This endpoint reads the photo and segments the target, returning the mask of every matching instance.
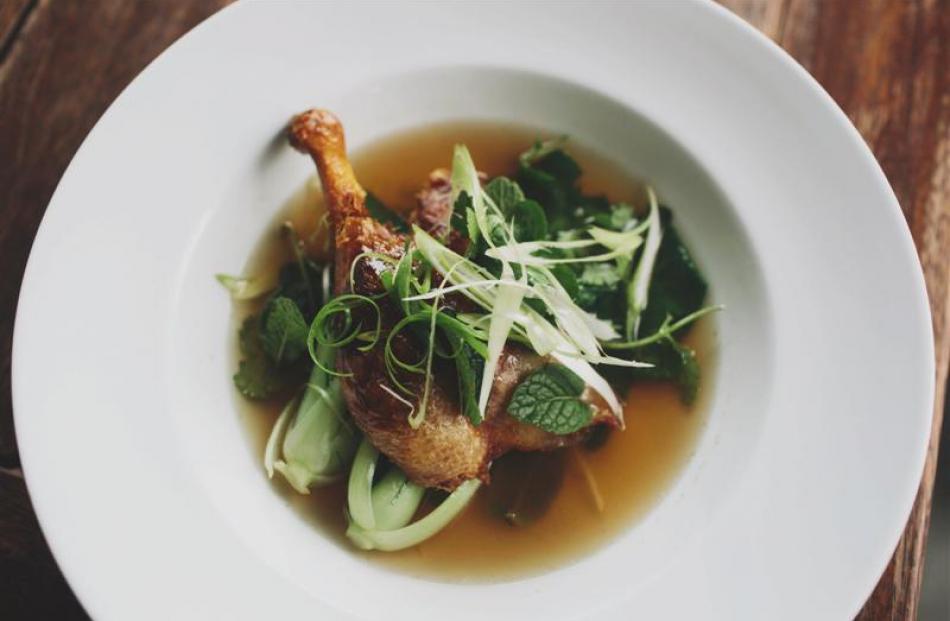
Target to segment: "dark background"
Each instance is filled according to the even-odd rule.
[[[950,468],[936,469],[950,346],[948,302],[950,250],[950,0],[722,0],[725,5],[782,46],[818,79],[855,123],[883,167],[899,199],[918,248],[930,295],[937,349],[938,395],[930,453],[915,508],[895,555],[859,619],[916,619],[950,619]],[[80,143],[110,103],[143,67],[187,30],[223,6],[228,0],[161,1],[155,0],[0,0],[0,267],[0,592],[0,617],[7,619],[82,619],[86,617],[56,567],[35,520],[19,466],[10,399],[10,350],[17,295],[32,240],[54,188]],[[934,480],[937,484],[933,537],[926,562],[925,596],[919,600]]]

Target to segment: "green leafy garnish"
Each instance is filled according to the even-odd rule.
[[[612,288],[621,282],[621,276],[616,267],[608,263],[585,264],[578,280],[579,285],[591,287],[606,288]]]
[[[526,242],[546,239],[548,232],[548,225],[547,218],[543,209],[535,200],[523,200],[515,205],[511,211],[510,218],[513,223],[513,232],[515,240],[519,242]]]
[[[702,306],[708,287],[706,281],[672,223],[672,213],[668,208],[660,207],[660,215],[663,226],[663,238],[657,254],[650,290],[649,303],[640,316],[640,334],[649,334],[657,330],[668,317],[678,319],[696,311]]]
[[[515,390],[507,408],[508,413],[516,419],[558,435],[570,434],[583,428],[591,421],[593,412],[591,406],[580,399],[585,387],[584,381],[576,374],[561,364],[549,363],[536,370],[522,381]]]
[[[307,339],[309,327],[296,303],[286,297],[276,297],[268,304],[262,316],[260,337],[263,349],[275,363],[294,362],[307,350]]]
[[[499,176],[494,178],[484,186],[484,192],[491,199],[504,215],[508,215],[515,206],[525,200],[525,195],[517,183],[503,176]]]
[[[479,409],[478,398],[481,388],[482,376],[484,369],[485,359],[469,344],[460,339],[459,350],[455,358],[459,387],[459,397],[461,402],[463,414],[476,426],[481,423],[482,417]]]
[[[236,388],[246,397],[253,399],[268,399],[287,387],[285,375],[279,371],[276,364],[265,354],[260,341],[259,319],[255,316],[249,316],[243,323],[239,333],[239,342],[242,359],[239,364],[239,369],[233,377]]]

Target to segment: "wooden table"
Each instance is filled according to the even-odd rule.
[[[35,231],[57,182],[84,137],[112,100],[148,62],[185,32],[229,0],[156,1],[110,0],[0,0],[0,271],[0,515],[0,614],[6,619],[69,619],[86,617],[54,563],[34,517],[19,467],[10,400],[10,355],[13,321],[21,276]],[[851,118],[880,161],[898,197],[918,247],[930,296],[937,347],[937,398],[929,456],[915,507],[891,562],[858,618],[863,619],[915,619],[922,571],[950,350],[948,295],[950,280],[950,21],[950,0],[723,0],[724,4],[781,45],[819,80]]]

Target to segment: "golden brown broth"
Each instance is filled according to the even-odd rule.
[[[695,448],[705,421],[705,408],[713,383],[715,338],[713,323],[703,320],[689,335],[688,342],[697,352],[704,375],[698,399],[692,407],[683,406],[674,387],[664,383],[639,383],[628,393],[625,408],[626,430],[612,433],[598,450],[570,449],[563,482],[548,511],[538,521],[522,527],[511,526],[492,510],[484,487],[466,511],[442,532],[412,549],[394,553],[358,553],[395,569],[439,580],[464,581],[498,581],[539,573],[591,553],[645,514],[669,488]],[[453,144],[466,143],[479,169],[491,176],[514,173],[517,154],[537,139],[551,134],[521,127],[470,122],[434,125],[393,136],[357,151],[351,158],[360,183],[392,208],[411,210],[415,195],[431,170],[450,165]],[[279,222],[289,219],[306,235],[310,252],[318,256],[326,252],[326,234],[318,225],[323,211],[317,182],[311,181],[290,200],[248,262],[246,274],[260,274],[276,270],[290,256],[277,232]],[[345,541],[345,482],[315,489],[309,497],[295,494],[282,481],[275,481],[274,488],[307,519],[334,538],[343,548],[352,549]],[[587,192],[605,193],[611,200],[642,204],[642,186],[609,161],[570,143],[568,149],[584,170],[582,184]],[[252,403],[238,398],[254,452],[260,455],[281,405]],[[604,504],[599,511],[579,460],[585,460]],[[235,324],[256,308],[251,303],[236,307]]]

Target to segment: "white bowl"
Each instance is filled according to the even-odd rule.
[[[852,126],[818,85],[779,49],[724,10],[701,2],[626,5],[240,4],[216,15],[169,49],[123,93],[91,133],[64,176],[38,235],[23,284],[14,341],[13,382],[18,441],[34,505],[57,560],[88,612],[101,619],[264,618],[270,616],[409,619],[566,618],[840,619],[855,614],[883,569],[907,519],[923,463],[933,395],[933,348],[922,276],[906,225],[882,172]],[[599,552],[541,577],[493,584],[448,584],[402,575],[368,563],[324,538],[276,497],[247,446],[232,400],[229,363],[229,301],[210,276],[240,266],[276,209],[311,172],[310,162],[286,148],[281,131],[290,114],[314,105],[332,108],[345,120],[351,149],[397,130],[441,120],[478,118],[522,122],[573,135],[651,182],[677,211],[678,221],[709,277],[714,298],[729,308],[719,319],[720,363],[708,427],[683,476],[650,514]]]

